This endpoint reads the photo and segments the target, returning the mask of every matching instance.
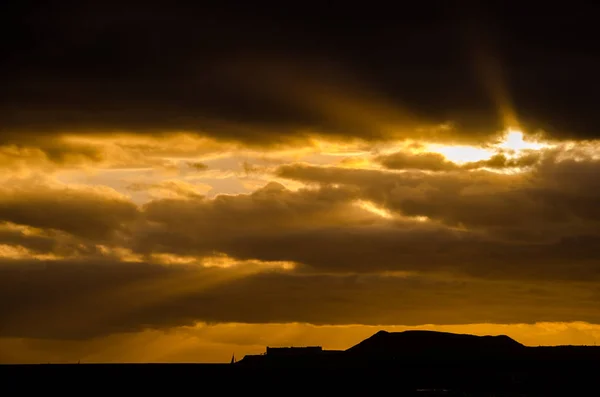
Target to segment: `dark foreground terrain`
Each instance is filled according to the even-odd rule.
[[[454,365],[439,367],[434,366],[417,368],[407,367],[359,369],[347,368],[270,368],[266,369],[246,368],[225,364],[92,364],[0,366],[0,378],[7,396],[30,391],[37,392],[86,395],[92,393],[187,393],[192,392],[200,394],[222,392],[229,396],[233,393],[296,394],[325,392],[358,395],[470,396],[544,396],[597,395],[598,365],[594,369],[565,362],[553,368],[527,368],[519,370],[488,366],[483,367]]]
[[[265,394],[342,393],[352,395],[394,395],[501,396],[598,395],[600,367],[600,349],[593,347],[526,347],[507,337],[489,337],[421,332],[385,333],[375,335],[348,350],[335,352],[274,349],[263,355],[246,357],[236,364],[96,364],[0,366],[0,378],[6,395],[23,392],[28,389],[85,395],[93,392],[128,393],[154,392],[215,393],[260,393]]]

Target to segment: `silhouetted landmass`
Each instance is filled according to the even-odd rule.
[[[413,388],[476,391],[514,392],[519,391],[546,395],[559,391],[596,388],[597,372],[600,368],[600,348],[580,346],[538,347],[527,347],[505,335],[493,336],[478,336],[426,331],[408,331],[396,333],[381,331],[344,351],[314,351],[293,355],[267,354],[255,356],[247,356],[235,365],[267,370],[293,368],[297,370],[318,369],[324,372],[358,374],[359,379],[371,379],[378,384],[409,385]]]
[[[246,356],[236,364],[222,364],[68,365],[0,366],[0,376],[11,375],[19,379],[24,375],[31,379],[50,379],[49,385],[69,384],[73,378],[101,386],[106,386],[117,381],[152,389],[162,386],[171,387],[225,386],[247,392],[255,390],[278,390],[282,392],[316,391],[328,387],[336,392],[363,393],[374,395],[391,390],[397,395],[472,395],[517,396],[579,395],[597,389],[600,370],[600,348],[589,346],[527,347],[506,336],[479,336],[423,331],[410,331],[395,333],[381,331],[344,351],[327,351],[318,346],[303,347],[268,347],[264,354]]]
[[[369,338],[348,349],[348,353],[363,355],[391,355],[395,356],[408,355],[440,355],[444,354],[501,353],[520,351],[524,346],[505,335],[495,336],[479,336],[419,330],[392,333],[381,330]]]

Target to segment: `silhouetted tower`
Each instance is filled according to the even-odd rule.
[[[230,363],[233,364],[235,363],[235,356],[236,355],[232,354],[232,358]]]

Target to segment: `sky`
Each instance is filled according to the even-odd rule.
[[[380,330],[427,329],[483,335],[505,334],[529,346],[600,343],[600,178],[600,115],[596,107],[600,83],[600,57],[592,31],[599,6],[549,3],[532,10],[522,5],[443,1],[389,8],[330,3],[314,8],[307,1],[280,8],[260,2],[195,6],[176,2],[53,2],[40,5],[25,1],[2,4],[1,19],[10,32],[2,41],[0,113],[0,363],[75,362],[229,362],[231,357],[264,352],[266,346],[319,345],[332,350],[348,348]]]

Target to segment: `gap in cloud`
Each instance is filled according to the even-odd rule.
[[[565,143],[544,141],[539,134],[527,137],[522,131],[514,129],[508,129],[500,137],[495,140],[485,142],[479,145],[452,145],[435,142],[416,141],[392,143],[381,149],[374,160],[386,169],[405,170],[413,169],[425,172],[484,170],[490,172],[512,174],[528,171],[546,156],[551,156],[558,151],[564,151]]]
[[[147,260],[151,263],[155,263],[163,265],[171,265],[196,266],[200,268],[213,268],[230,269],[238,267],[241,268],[253,268],[259,270],[279,269],[282,270],[295,270],[297,263],[290,261],[269,261],[254,259],[237,259],[225,254],[217,254],[201,257],[185,255],[178,255],[170,253],[152,253],[147,256]]]
[[[510,159],[519,157],[524,153],[531,151],[539,151],[545,149],[555,147],[550,143],[544,142],[534,139],[525,139],[525,135],[522,131],[513,129],[507,129],[499,141],[494,143],[488,143],[481,146],[457,146],[434,144],[425,144],[425,151],[442,154],[446,159],[451,161],[456,164],[463,165],[470,163],[482,162],[486,160],[490,160],[494,155],[503,155]]]

